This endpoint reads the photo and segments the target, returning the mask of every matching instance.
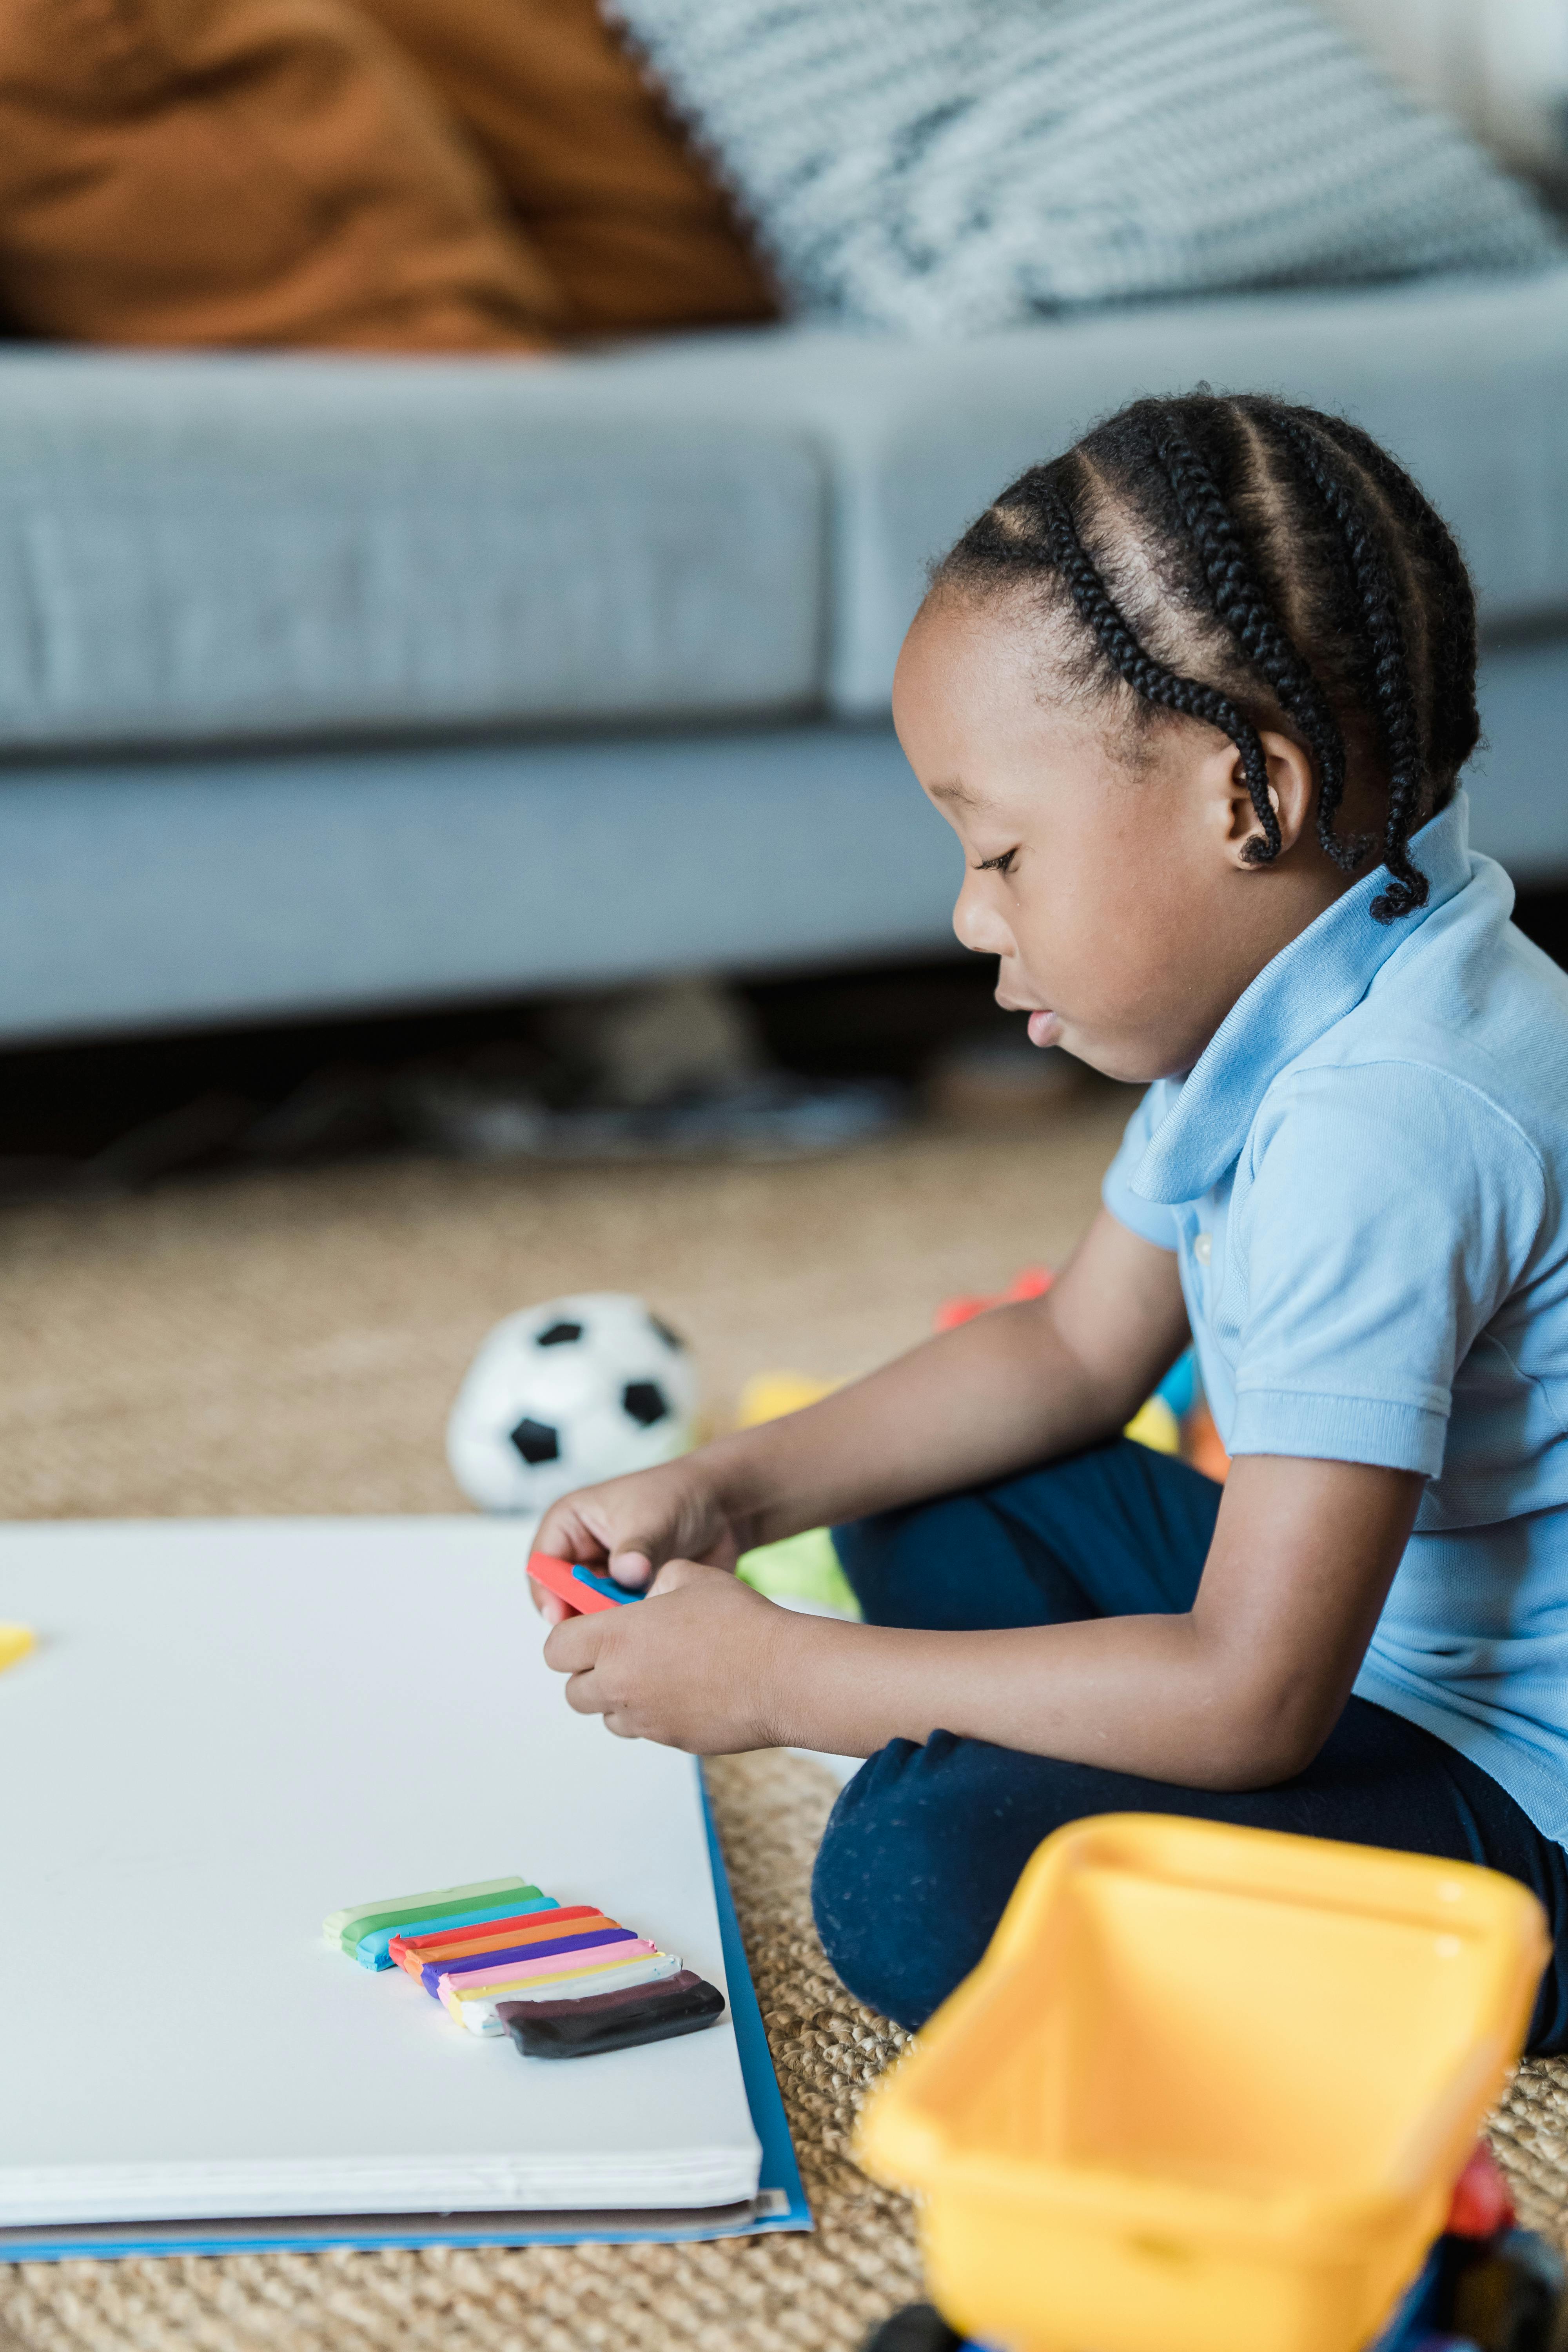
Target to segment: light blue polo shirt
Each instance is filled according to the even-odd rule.
[[[1369,911],[1386,877],[1369,874],[1268,964],[1238,1001],[1188,1076],[1155,1082],[1132,1117],[1103,1191],[1113,1215],[1152,1243],[1175,1250],[1205,1391],[1227,1451],[1380,1464],[1426,1474],[1416,1525],[1354,1686],[1356,1693],[1435,1733],[1490,1773],[1551,1839],[1568,1843],[1568,978],[1511,925],[1512,887],[1500,866],[1470,850],[1463,793],[1415,837],[1411,855],[1431,884],[1426,908],[1384,927]]]

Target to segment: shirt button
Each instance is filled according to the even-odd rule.
[[[1212,1236],[1207,1231],[1202,1231],[1195,1237],[1193,1246],[1193,1255],[1197,1264],[1206,1267],[1210,1263],[1212,1253]]]

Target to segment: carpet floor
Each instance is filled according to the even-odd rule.
[[[713,1420],[727,1419],[742,1381],[763,1369],[849,1376],[920,1338],[947,1292],[1001,1288],[1025,1263],[1059,1261],[1088,1222],[1129,1101],[1118,1089],[1089,1087],[1038,1135],[991,1139],[924,1130],[848,1158],[791,1167],[510,1169],[414,1161],[170,1188],[141,1200],[15,1212],[0,1228],[0,1517],[442,1511],[461,1507],[442,1454],[444,1415],[471,1350],[502,1312],[576,1288],[626,1288],[647,1295],[696,1348]],[[859,2097],[902,2037],[847,1996],[826,1963],[810,1921],[808,1872],[835,1784],[818,1765],[769,1753],[708,1768],[742,1927],[817,2228],[814,2236],[705,2246],[285,2255],[0,2267],[0,2345],[12,2352],[567,2352],[609,2345],[667,2352],[851,2352],[878,2317],[920,2291],[910,2209],[857,2171],[847,2149]],[[1560,2235],[1568,2221],[1568,2063],[1527,2065],[1496,2122],[1496,2137],[1528,2220]]]

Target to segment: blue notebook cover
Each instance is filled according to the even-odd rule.
[[[20,2261],[321,2250],[658,2242],[692,2242],[814,2229],[738,1925],[728,1874],[704,1787],[702,1798],[728,1991],[741,2067],[762,2155],[757,2195],[741,2205],[689,2210],[321,2217],[94,2224],[0,2229],[0,2261]]]

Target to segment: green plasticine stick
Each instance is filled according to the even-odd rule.
[[[328,1944],[353,1956],[356,1944],[368,1933],[415,1919],[437,1919],[473,1906],[476,1901],[495,1895],[531,1897],[541,1891],[521,1877],[514,1875],[491,1881],[445,1888],[350,1906],[330,1915],[323,1923],[323,1936]]]

